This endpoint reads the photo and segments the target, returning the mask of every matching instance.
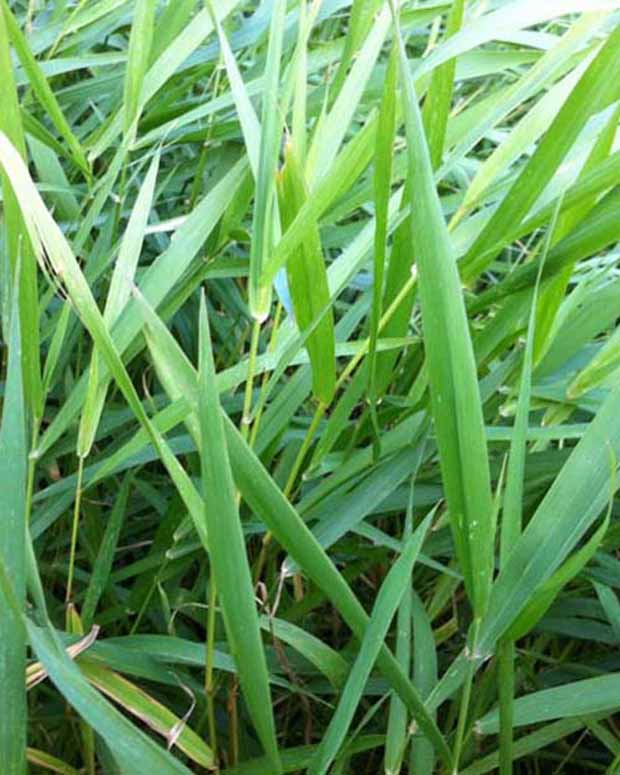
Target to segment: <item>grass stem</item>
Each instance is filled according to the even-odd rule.
[[[78,456],[78,466],[74,505],[71,534],[68,575],[66,588],[65,603],[68,604],[72,601],[75,560],[79,527],[79,522],[81,503],[84,466],[84,457]]]

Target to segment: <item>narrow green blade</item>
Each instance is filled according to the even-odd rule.
[[[409,172],[412,188],[412,212],[410,238],[416,257],[433,411],[449,513],[458,557],[465,580],[467,591],[476,616],[480,616],[485,612],[492,579],[494,532],[492,520],[492,501],[486,442],[475,362],[454,251],[436,192],[428,147],[402,37],[397,29],[402,80]]]
[[[376,598],[366,631],[360,645],[359,652],[345,686],[336,710],[318,749],[308,769],[308,775],[325,775],[343,742],[351,723],[365,685],[402,597],[409,592],[411,573],[431,522],[431,517],[428,517],[407,541],[401,555],[391,568]]]
[[[265,279],[263,267],[271,250],[273,239],[273,218],[276,201],[275,176],[281,139],[282,121],[278,103],[278,97],[286,5],[285,0],[275,0],[272,12],[267,59],[265,69],[265,84],[261,120],[262,130],[252,229],[252,238],[250,254],[249,302],[252,315],[260,321],[267,316],[271,299],[271,282]]]
[[[290,257],[287,264],[287,272],[289,287],[297,324],[301,332],[305,332],[321,314],[321,319],[308,336],[306,344],[313,372],[313,390],[318,400],[328,405],[334,396],[336,380],[335,344],[333,313],[329,306],[330,298],[325,265],[318,228],[315,223],[307,232],[304,242]],[[278,191],[283,230],[287,230],[308,197],[301,163],[296,151],[289,141],[284,150],[285,163],[278,176]],[[327,312],[322,314],[327,306]]]
[[[39,326],[37,280],[37,265],[21,213],[6,172],[2,170],[1,178],[3,198],[3,220],[2,259],[0,263],[4,300],[7,307],[10,303],[10,290],[15,279],[15,269],[19,257],[21,261],[20,284],[20,310],[23,381],[27,406],[36,418],[40,418],[43,410],[43,402],[39,355]],[[0,6],[0,101],[0,130],[5,133],[25,159],[26,149],[11,58],[7,22],[11,14],[4,6]],[[3,310],[4,323],[8,320],[7,308]]]
[[[215,381],[215,372],[205,300],[203,295],[200,310],[200,361],[198,381],[202,471],[207,528],[210,538],[210,556],[231,650],[236,663],[242,689],[250,712],[265,751],[272,761],[274,773],[281,772],[266,662],[260,632],[253,587],[235,495],[234,484],[225,437],[218,392]]]
[[[21,367],[19,304],[19,268],[18,264],[10,318],[8,371],[5,385],[0,432],[0,562],[12,581],[18,605],[24,611],[26,591],[26,512],[27,448],[25,411]],[[23,623],[12,609],[4,604],[0,620],[0,683],[3,693],[4,710],[0,715],[0,759],[4,771],[11,775],[22,775],[26,768],[26,737],[27,709],[24,676],[26,664],[26,641]]]
[[[155,0],[138,0],[134,5],[134,11],[129,42],[124,89],[124,128],[127,133],[139,116],[139,104],[145,76],[148,67],[153,36],[156,5]]]

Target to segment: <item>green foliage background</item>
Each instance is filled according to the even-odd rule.
[[[396,773],[620,772],[620,601],[617,471],[620,452],[620,150],[620,0],[92,0],[0,0],[1,331],[0,522],[0,758],[2,773],[177,773],[219,771],[233,775]]]

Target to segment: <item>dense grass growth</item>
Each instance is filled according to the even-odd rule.
[[[0,773],[158,774],[218,771],[232,775],[391,773],[620,773],[620,532],[616,494],[620,453],[620,0],[67,0],[0,0],[1,331],[0,532]]]

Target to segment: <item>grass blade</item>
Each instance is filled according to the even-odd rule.
[[[134,7],[134,14],[129,41],[124,89],[124,129],[127,133],[139,116],[139,104],[145,76],[149,62],[154,30],[156,4],[155,0],[137,0]]]
[[[286,4],[285,0],[276,0],[272,12],[267,58],[265,68],[265,81],[261,120],[262,129],[258,171],[252,228],[252,238],[250,255],[249,302],[251,313],[259,321],[267,316],[271,298],[271,282],[265,280],[263,267],[270,252],[273,240],[273,219],[276,200],[275,177],[283,123],[279,106],[278,96]]]
[[[413,567],[432,519],[428,517],[407,541],[399,558],[391,568],[379,592],[357,657],[348,678],[335,713],[324,737],[308,769],[309,775],[324,775],[341,747],[350,725],[364,687],[403,595],[407,594]]]
[[[0,162],[5,170],[10,170],[11,184],[16,194],[32,241],[36,244],[39,257],[46,272],[50,271],[44,261],[43,255],[50,260],[56,277],[61,277],[66,285],[70,298],[106,364],[123,393],[135,416],[144,427],[182,495],[186,498],[189,509],[196,521],[198,533],[206,544],[206,534],[201,516],[200,499],[195,497],[193,485],[157,430],[151,423],[122,362],[82,272],[63,234],[51,217],[32,182],[21,158],[5,136],[0,131]]]
[[[419,596],[414,593],[413,602],[413,619],[414,649],[413,658],[414,680],[423,697],[428,697],[437,681],[437,651],[431,622],[428,614]],[[423,775],[431,775],[435,767],[435,753],[428,740],[417,735],[411,742],[410,763],[410,769]]]
[[[33,651],[26,673],[30,714],[15,740],[31,769],[85,774],[223,769],[244,775],[301,771],[413,773],[616,770],[620,759],[610,708],[575,717],[576,703],[527,731],[516,720],[528,695],[614,673],[620,572],[616,460],[619,456],[620,162],[619,140],[620,0],[425,0],[138,0],[0,0],[0,176],[0,443],[24,449],[0,462],[3,471],[25,464],[23,558],[0,554],[0,601],[5,612],[3,653],[18,643]],[[24,427],[8,434],[15,376],[13,304],[18,304]],[[433,520],[415,561],[414,586],[396,583],[413,529],[429,514]],[[493,737],[477,735],[475,721],[494,715]],[[5,566],[23,559],[23,575],[15,579]],[[13,546],[8,517],[0,541]]]
[[[386,737],[385,762],[385,770],[388,775],[398,773],[401,768],[407,744],[407,710],[399,697],[391,695]],[[413,590],[407,588],[403,594],[397,613],[396,657],[404,670],[409,671],[411,666],[412,648],[412,624]],[[412,532],[412,519],[414,484],[412,476],[410,495],[403,534],[403,540],[410,540]]]
[[[113,271],[103,316],[106,323],[112,327],[129,301],[135,274],[143,244],[148,219],[152,204],[159,163],[159,154],[155,154],[133,208],[120,248],[118,257]],[[89,372],[89,382],[85,403],[80,420],[77,449],[78,456],[85,458],[90,453],[104,405],[109,380],[100,381],[100,373],[104,366],[95,352],[92,357]]]
[[[205,515],[210,538],[210,556],[230,645],[237,667],[243,692],[260,739],[276,773],[281,771],[274,724],[266,663],[261,639],[250,571],[235,497],[234,486],[223,427],[218,393],[215,383],[215,373],[205,301],[203,296],[200,309],[200,335],[199,397],[202,450],[202,473],[205,502]]]
[[[344,139],[373,68],[389,31],[391,22],[388,6],[384,5],[377,17],[367,37],[359,51],[336,100],[317,128],[308,152],[307,168],[310,186],[312,191],[320,179],[331,166]]]
[[[123,771],[132,772],[144,767],[152,768],[156,772],[186,774],[190,771],[137,729],[119,713],[90,686],[74,662],[70,659],[49,622],[45,628],[40,628],[29,621],[21,610],[12,581],[9,577],[4,562],[0,562],[0,587],[6,606],[16,618],[22,631],[27,631],[31,646],[51,679],[68,701],[80,714],[88,724],[98,731],[114,752],[114,757]],[[25,691],[24,673],[19,672],[19,679]],[[42,589],[38,595],[42,598]]]
[[[521,535],[525,464],[531,395],[531,387],[540,278],[549,247],[555,233],[559,204],[553,222],[549,230],[542,257],[532,299],[519,390],[513,437],[511,441],[507,470],[506,485],[503,501],[500,540],[500,566],[504,566],[511,551]],[[513,729],[514,666],[515,652],[513,642],[509,635],[498,646],[498,677],[501,721],[499,758],[501,775],[508,775],[512,772],[513,750]]]
[[[463,275],[466,280],[474,279],[494,258],[494,253],[485,249],[496,242],[496,235],[509,230],[513,224],[525,217],[552,177],[568,151],[572,146],[589,117],[604,109],[618,98],[620,87],[608,78],[608,73],[620,65],[620,28],[616,28],[608,38],[575,87],[566,101],[531,158],[512,185],[502,201],[472,245],[463,259]]]
[[[613,466],[610,471],[610,454],[616,459],[620,451],[620,428],[614,408],[617,400],[617,391],[610,393],[584,435],[576,446],[511,552],[506,563],[494,585],[488,612],[481,635],[485,653],[518,616],[532,596],[533,592],[548,580],[564,560],[580,538],[601,512],[609,499],[614,477]]]
[[[584,546],[567,560],[532,596],[530,601],[513,623],[508,632],[507,637],[517,640],[524,636],[537,624],[547,611],[562,588],[578,574],[592,558],[599,548],[608,528],[609,522],[609,515],[603,522]]]
[[[382,302],[384,291],[384,275],[387,245],[389,202],[391,189],[393,160],[393,149],[396,131],[396,96],[398,72],[397,50],[394,44],[391,52],[383,96],[380,109],[376,141],[373,184],[375,201],[375,234],[373,280],[373,298],[370,331],[370,339],[368,359],[368,391],[376,426],[376,403],[378,396],[376,371],[377,367],[377,359],[376,346],[382,310]]]
[[[19,27],[6,1],[2,0],[1,5],[9,36],[34,92],[64,141],[70,150],[75,161],[86,177],[90,177],[90,169],[83,148],[73,132],[69,123],[59,105],[55,95],[32,52],[25,37]]]
[[[618,704],[617,692],[618,688],[618,677],[614,675],[607,675],[580,681],[568,683],[562,686],[531,693],[515,701],[515,726],[531,725],[547,720],[592,715],[596,713],[616,711]],[[497,729],[497,712],[492,712],[477,721],[477,729],[482,734],[493,734]]]
[[[441,163],[443,154],[449,114],[452,101],[456,63],[456,59],[451,59],[433,71],[431,82],[424,104],[423,115],[424,128],[428,139],[429,153],[433,169],[437,169]],[[447,21],[444,39],[448,39],[459,31],[463,22],[465,0],[456,0],[451,6]]]
[[[2,282],[5,307],[2,311],[4,323],[8,321],[7,309],[11,303],[11,289],[14,282],[18,256],[21,260],[20,284],[20,309],[23,381],[27,406],[35,418],[40,418],[43,410],[43,401],[39,355],[39,326],[37,292],[37,265],[19,207],[12,190],[6,172],[2,170],[3,211]],[[0,5],[0,70],[4,76],[0,79],[0,103],[3,107],[0,116],[0,130],[6,134],[25,159],[26,148],[11,60],[7,20],[11,13]]]
[[[99,549],[86,592],[82,609],[82,618],[85,630],[90,630],[98,603],[108,583],[111,571],[128,500],[131,483],[131,474],[128,474],[123,481],[118,496],[108,520],[103,540]]]
[[[20,267],[17,263],[9,332],[9,357],[0,428],[0,498],[2,516],[0,523],[0,561],[4,571],[12,580],[16,602],[22,613],[25,607],[26,587],[26,526],[27,459],[26,422],[21,367],[19,296]],[[18,613],[6,606],[0,619],[0,681],[3,688],[5,711],[0,716],[0,758],[4,770],[12,775],[22,775],[26,770],[26,738],[27,708],[23,676],[26,665],[26,647],[25,632]]]
[[[317,399],[325,404],[329,404],[334,396],[336,383],[335,343],[333,314],[329,306],[330,298],[319,233],[316,225],[307,232],[304,242],[287,261],[288,283],[297,323],[302,334],[323,311],[325,307],[329,308],[307,338],[306,344],[313,372],[313,390]],[[285,232],[307,199],[307,194],[302,167],[296,152],[289,141],[284,150],[284,165],[279,174],[278,190],[282,223]]]
[[[434,417],[450,516],[457,553],[472,606],[477,616],[481,616],[486,608],[492,577],[493,549],[492,502],[486,445],[475,363],[454,252],[435,188],[428,148],[402,38],[398,30],[401,74],[404,92],[404,106],[410,180],[416,182],[412,187],[412,217],[410,238],[416,255]]]
[[[89,683],[118,704],[127,712],[139,719],[167,740],[168,748],[176,747],[189,757],[192,761],[204,768],[213,769],[214,763],[213,753],[198,735],[181,719],[177,717],[163,705],[148,694],[125,678],[90,659],[84,658],[79,661],[80,669]]]
[[[571,278],[574,267],[568,266],[560,274],[549,283],[543,294],[537,315],[535,350],[535,360],[537,364],[549,347],[553,332],[555,319]],[[620,105],[612,113],[608,123],[594,144],[579,176],[584,176],[607,158],[612,148],[620,116]],[[583,200],[579,205],[567,210],[562,216],[555,231],[555,242],[567,234],[580,222],[586,218],[588,214],[596,204],[596,195]]]

